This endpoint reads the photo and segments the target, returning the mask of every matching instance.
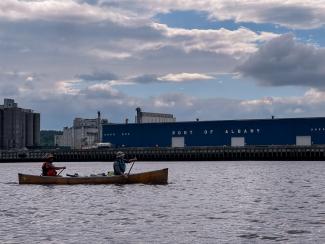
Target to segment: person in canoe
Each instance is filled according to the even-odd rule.
[[[42,166],[42,176],[57,176],[57,172],[56,170],[64,169],[67,167],[57,167],[53,165],[54,155],[49,153],[50,154],[45,155],[44,160],[44,162]]]
[[[127,174],[125,174],[126,166],[127,163],[130,163],[136,161],[137,159],[136,157],[132,159],[125,159],[125,153],[121,151],[118,151],[116,155],[116,160],[115,160],[113,165],[114,171],[114,175],[122,175],[126,177],[127,177]]]

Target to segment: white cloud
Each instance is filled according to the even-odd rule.
[[[188,81],[198,80],[202,80],[215,79],[213,78],[215,77],[204,74],[194,73],[180,73],[176,74],[168,74],[157,78],[158,80],[163,81],[179,82]]]
[[[180,93],[174,93],[170,94],[165,94],[158,96],[149,98],[151,100],[150,104],[153,104],[152,110],[154,111],[155,110],[166,109],[166,111],[175,109],[178,110],[182,107],[187,110],[187,109],[192,107],[194,104],[192,103],[196,100],[194,97],[185,95]]]
[[[8,0],[0,0],[0,18],[7,19],[12,21],[33,20],[48,20],[71,21],[88,21],[92,22],[105,21],[110,21],[115,23],[132,25],[138,21],[132,17],[132,13],[121,13],[124,11],[118,11],[108,8],[103,8],[85,3],[81,3],[71,0],[52,0],[30,1]]]
[[[202,30],[198,29],[171,28],[163,24],[155,23],[151,26],[163,34],[169,39],[169,45],[181,48],[187,52],[198,51],[202,51],[228,54],[233,55],[252,53],[257,50],[257,43],[266,41],[278,36],[277,34],[265,32],[257,33],[245,28],[240,28],[236,30],[229,30],[222,28],[217,30],[213,29]]]
[[[115,80],[109,81],[109,85],[113,87],[114,86],[129,85],[135,85],[135,82],[131,80],[126,79],[124,80]]]
[[[276,99],[271,97],[267,97],[260,99],[248,100],[242,101],[240,104],[244,106],[253,108],[255,106],[261,106],[268,105],[272,105]]]
[[[153,16],[159,13],[167,13],[173,11],[200,11],[208,13],[210,19],[222,20],[232,20],[236,22],[269,23],[284,26],[290,28],[304,29],[317,28],[324,26],[325,22],[325,5],[323,0],[312,0],[308,1],[300,0],[265,0],[261,1],[257,0],[203,0],[199,1],[195,0],[158,0],[154,1],[148,0],[138,0],[135,5],[149,15]],[[128,1],[124,4],[129,4],[133,1]]]
[[[142,0],[132,1],[128,0],[122,1],[108,0],[95,2],[92,4],[88,1],[57,0],[24,1],[14,0],[0,0],[0,18],[11,20],[36,20],[85,21],[92,21],[96,22],[107,21],[118,23],[122,25],[143,25],[148,22],[151,18],[160,13],[167,13],[173,11],[200,11],[208,13],[210,19],[225,20],[232,20],[237,22],[269,23],[292,28],[305,29],[322,27],[325,23],[325,5],[323,0],[311,0],[307,1],[301,0],[266,0],[262,1],[256,0],[203,0],[199,1],[195,0]]]
[[[34,77],[32,76],[28,76],[26,79],[26,81],[33,81],[34,79]]]
[[[122,60],[128,58],[129,58],[133,55],[131,53],[125,52],[116,52],[108,50],[100,49],[92,49],[87,52],[90,56],[94,56],[99,58],[102,59],[118,59]]]
[[[117,59],[122,61],[126,59],[134,58],[140,61],[146,55],[154,53],[165,56],[167,52],[159,53],[161,50],[172,49],[176,49],[184,53],[184,55],[196,52],[207,52],[217,54],[223,54],[233,56],[238,58],[251,53],[256,52],[259,44],[278,36],[277,34],[266,32],[257,33],[246,28],[241,28],[234,30],[228,30],[223,28],[219,29],[211,29],[203,30],[195,29],[173,28],[163,24],[153,23],[145,30],[150,36],[154,32],[156,37],[148,40],[147,36],[132,37],[128,36],[126,29],[124,33],[119,33],[119,39],[103,43],[97,44],[102,47],[90,48],[84,47],[77,52],[103,60]]]
[[[298,116],[302,117],[309,116],[325,116],[325,114],[322,110],[322,107],[325,106],[325,92],[313,88],[306,91],[304,95],[300,97],[265,97],[260,99],[246,100],[240,102],[240,107],[249,114],[254,112],[261,111],[267,111],[271,114],[278,115],[282,117],[293,117]]]
[[[70,95],[77,95],[80,93],[80,89],[76,88],[76,84],[80,83],[79,82],[79,80],[64,80],[56,82],[55,88],[53,91],[53,93],[63,94]]]
[[[111,96],[118,96],[120,94],[118,90],[113,88],[111,84],[108,81],[107,83],[101,84],[95,84],[88,87],[87,90],[91,91],[92,92],[105,92]]]

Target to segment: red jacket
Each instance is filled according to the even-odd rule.
[[[51,163],[47,162],[44,162],[42,166],[42,175],[45,176],[56,176],[57,174],[57,170],[56,172],[55,165],[54,167]]]

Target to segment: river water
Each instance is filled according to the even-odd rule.
[[[133,173],[169,167],[169,184],[164,186],[138,185],[82,185],[66,186],[18,185],[17,173],[40,174],[41,163],[26,163],[0,164],[0,243],[124,243],[260,243],[325,243],[325,162],[143,162],[137,162],[132,169]],[[104,172],[112,169],[112,162],[83,162],[81,163],[66,163],[67,168],[64,173],[87,175]],[[58,167],[64,163],[57,163]]]

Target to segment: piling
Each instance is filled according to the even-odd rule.
[[[48,153],[53,153],[56,162],[71,162],[76,161],[80,162],[95,161],[113,161],[117,151],[123,151],[129,158],[136,157],[141,161],[243,161],[247,160],[252,161],[321,161],[325,160],[325,146],[292,146],[270,146],[224,147],[195,147],[173,148],[161,148],[157,147],[149,148],[117,148],[86,150],[39,150],[17,151],[0,151],[0,162],[38,162],[43,161],[43,157]]]

